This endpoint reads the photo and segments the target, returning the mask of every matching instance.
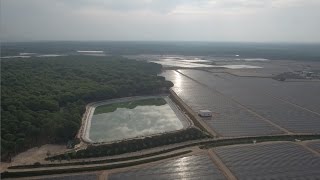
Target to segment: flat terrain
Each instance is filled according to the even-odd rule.
[[[231,61],[225,60],[210,62],[200,58],[190,57],[186,59],[174,57],[158,57],[169,65],[173,63],[174,67],[169,66],[160,75],[174,83],[173,90],[195,113],[202,109],[210,109],[213,113],[213,118],[202,118],[203,122],[217,134],[219,139],[223,139],[239,137],[256,136],[306,134],[320,134],[320,81],[303,79],[299,80],[289,80],[284,82],[276,81],[270,77],[283,72],[310,69],[320,69],[319,63],[301,63],[286,61],[272,62],[266,59],[240,59]],[[43,179],[47,180],[66,179],[109,179],[113,180],[122,179],[226,179],[230,180],[239,179],[247,180],[254,179],[268,180],[277,179],[320,179],[320,140],[304,141],[296,139],[291,142],[271,142],[243,144],[224,146],[206,149],[201,149],[196,145],[168,152],[167,154],[173,154],[179,151],[189,150],[188,154],[179,155],[137,165],[113,169],[103,169],[92,173],[51,175],[24,179]],[[153,116],[149,109],[142,109],[150,106],[148,102],[137,103],[139,102],[123,103],[108,105],[97,107],[96,112],[92,111],[93,118],[91,128],[95,129],[96,141],[101,141],[101,137],[111,136],[105,134],[109,133],[118,138],[123,139],[129,137],[123,137],[117,133],[129,135],[134,138],[137,132],[145,133],[144,129],[148,129],[148,133],[153,131],[152,127],[163,128],[173,128],[177,127],[160,120],[165,126],[145,121],[144,117],[157,117],[164,116],[163,119],[171,119],[167,112],[173,107],[170,103],[166,104],[168,109],[163,109]],[[154,148],[154,152],[174,147],[179,144],[175,144]],[[138,155],[145,151],[126,154],[122,157],[129,157],[133,155]],[[118,124],[107,124],[107,120],[116,119]],[[160,102],[154,108],[158,109],[164,105]],[[86,166],[103,166],[99,163]],[[145,158],[161,157],[163,154]],[[139,119],[129,124],[130,119]],[[213,69],[209,67],[224,67],[225,68]],[[174,110],[175,118],[180,117]],[[132,135],[128,129],[135,130]],[[130,162],[143,159],[131,159]],[[57,168],[64,169],[63,165]],[[35,156],[30,153],[30,158]],[[78,168],[86,167],[78,165]],[[11,171],[19,171],[18,168]],[[172,62],[177,60],[181,62]],[[194,69],[186,69],[190,67]]]
[[[1,162],[1,172],[8,166],[20,165],[31,164],[38,162],[45,162],[44,158],[48,157],[47,156],[47,153],[50,152],[50,154],[53,154],[65,152],[67,149],[65,145],[60,145],[48,144],[40,147],[38,147],[32,148],[24,152],[19,154],[13,158],[11,163]]]
[[[148,180],[151,179],[164,179],[162,180],[171,179],[186,179],[221,180],[226,179],[216,166],[212,162],[208,155],[204,154],[202,155],[196,155],[184,157],[168,161],[149,167],[138,169],[133,169],[129,171],[121,173],[110,174],[108,178],[109,180],[144,179]]]
[[[221,147],[213,149],[226,165],[235,175],[240,180],[263,179],[267,180],[276,179],[299,179],[303,180],[316,179],[320,179],[320,157],[314,154],[298,144],[290,143],[279,143],[274,143],[270,144],[266,143],[253,145],[244,145]]]
[[[311,110],[309,110],[305,107],[293,105],[290,101],[280,100],[281,96],[278,95],[276,90],[272,90],[268,91],[268,86],[275,86],[281,82],[270,79],[263,79],[235,77],[228,75],[220,75],[218,77],[211,73],[194,70],[181,70],[182,73],[210,87],[225,95],[226,97],[231,98],[265,118],[285,129],[291,132],[298,133],[320,133],[320,114]],[[306,96],[307,100],[313,97],[318,100],[319,91],[315,93],[316,89],[320,90],[320,82],[308,82],[308,84],[305,83],[304,86],[308,86],[314,84],[314,91],[304,91],[305,88],[301,89],[297,85],[292,91],[300,92],[301,96]],[[318,103],[314,101],[310,101],[309,104],[314,106],[318,106]],[[286,83],[282,83],[282,87],[286,85]]]
[[[309,142],[308,141],[307,146],[316,151],[320,154],[320,140],[316,140],[314,141]]]
[[[234,102],[227,97],[209,88],[190,79],[175,71],[167,71],[161,74],[174,83],[175,85],[173,89],[182,99],[184,101],[196,112],[202,109],[208,109],[213,111],[213,118],[204,120],[208,125],[221,135],[225,137],[246,136],[262,135],[273,134],[280,134],[285,133],[280,130],[266,122],[255,114],[249,111],[242,106]]]
[[[213,118],[209,119],[205,119],[205,122],[218,133],[225,137],[242,136],[248,136],[272,134],[297,133],[320,133],[320,114],[318,109],[320,100],[320,82],[280,82],[270,78],[240,77],[220,72],[218,73],[201,70],[167,70],[161,74],[174,83],[173,90],[196,112],[202,109],[208,109],[214,112]]]
[[[198,149],[192,148],[194,155],[190,155],[163,160],[159,162],[153,162],[149,164],[138,165],[137,167],[130,167],[119,169],[99,171],[90,173],[76,174],[69,174],[34,177],[27,179],[44,180],[68,179],[81,180],[84,178],[91,179],[109,179],[113,180],[128,179],[167,179],[171,180],[178,179],[205,179],[222,180],[227,179],[232,180],[236,179],[241,180],[262,179],[267,180],[278,179],[291,180],[289,179],[315,180],[320,178],[320,154],[309,149],[300,142],[267,142],[263,143],[225,146],[209,149]],[[320,142],[316,141],[306,141],[307,145]]]

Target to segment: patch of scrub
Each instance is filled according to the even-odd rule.
[[[88,135],[87,139],[93,142],[109,142],[138,137],[151,135],[173,131],[180,130],[187,126],[187,122],[183,121],[181,114],[179,116],[178,110],[170,99],[168,97],[164,98],[157,98],[141,99],[124,102],[117,102],[110,104],[99,106],[96,108],[90,122]]]

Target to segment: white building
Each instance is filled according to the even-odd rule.
[[[198,114],[199,116],[204,117],[212,117],[212,112],[209,110],[200,110]]]

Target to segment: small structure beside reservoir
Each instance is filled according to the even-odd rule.
[[[199,116],[202,117],[212,117],[212,111],[208,110],[200,110],[198,113]]]

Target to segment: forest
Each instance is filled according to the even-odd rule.
[[[62,56],[60,57],[36,58],[20,59],[1,59],[1,66],[2,75],[1,82],[1,154],[2,160],[9,160],[14,155],[26,149],[48,143],[66,143],[74,138],[81,124],[81,117],[85,110],[85,104],[92,102],[102,100],[129,96],[140,95],[154,94],[167,89],[173,86],[172,82],[166,81],[164,77],[157,76],[162,67],[158,64],[126,59],[126,58],[115,56],[98,57],[84,56]]]

